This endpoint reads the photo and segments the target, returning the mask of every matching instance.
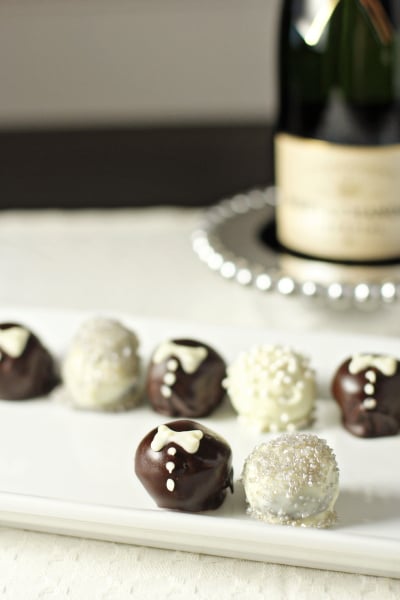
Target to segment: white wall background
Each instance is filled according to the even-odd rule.
[[[275,49],[280,0],[0,0],[0,126],[115,122],[206,121],[254,121],[271,117],[275,107]]]

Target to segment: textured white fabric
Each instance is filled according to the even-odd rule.
[[[191,251],[189,236],[199,217],[198,211],[171,209],[148,209],[135,211],[76,213],[6,213],[0,215],[0,303],[6,305],[103,310],[119,310],[133,314],[188,319],[218,324],[259,326],[306,331],[316,329],[398,335],[400,331],[397,306],[371,314],[359,312],[338,313],[274,295],[267,295],[224,281],[201,264]],[[235,598],[256,600],[261,599],[331,600],[354,598],[397,600],[400,596],[400,581],[198,555],[0,528],[0,600],[79,599],[170,598],[174,600]]]
[[[133,598],[184,600],[221,600],[221,598],[261,600],[269,599],[278,600],[353,600],[357,599],[376,600],[398,600],[400,592],[400,582],[396,580],[315,570],[170,551],[21,531],[2,529],[0,533],[0,598],[15,600],[41,599],[70,600],[121,600]]]

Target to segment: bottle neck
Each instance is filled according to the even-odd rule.
[[[376,0],[321,0],[317,2],[298,0],[285,3],[282,17],[280,47],[280,111],[277,129],[297,135],[348,144],[390,144],[400,142],[400,2]]]

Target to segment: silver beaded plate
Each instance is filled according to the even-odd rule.
[[[207,211],[202,222],[192,236],[193,249],[200,259],[212,270],[224,277],[245,286],[254,287],[262,292],[277,292],[285,296],[299,296],[324,302],[333,307],[345,307],[374,308],[397,301],[400,296],[400,263],[382,266],[368,265],[348,265],[309,259],[292,255],[277,248],[272,238],[261,240],[261,231],[268,225],[272,225],[275,217],[275,189],[271,187],[262,190],[255,190],[226,199]]]

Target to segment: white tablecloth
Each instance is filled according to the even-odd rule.
[[[302,331],[321,330],[400,335],[399,305],[374,313],[352,312],[335,312],[293,299],[259,293],[223,280],[200,263],[190,249],[190,233],[199,219],[199,211],[171,209],[147,209],[130,211],[70,213],[64,212],[0,213],[0,301],[2,305],[96,310],[117,310],[132,314],[194,320],[217,324],[259,326]],[[400,597],[400,581],[198,555],[0,528],[0,598],[13,600],[103,598],[108,600],[128,598],[219,599],[223,597],[257,600],[265,598],[307,600],[358,598],[396,600]]]

